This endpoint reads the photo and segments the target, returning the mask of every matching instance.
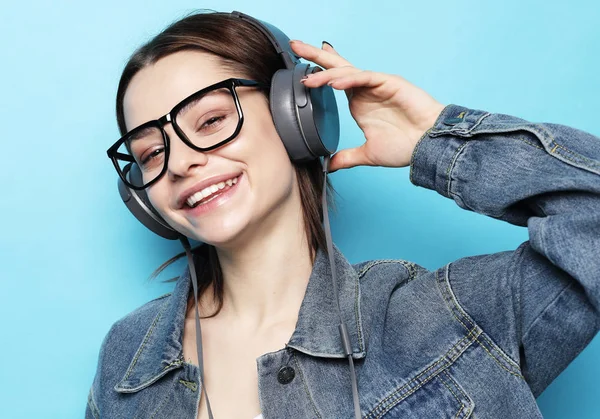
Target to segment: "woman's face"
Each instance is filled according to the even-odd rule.
[[[262,92],[252,87],[238,87],[237,91],[244,116],[243,126],[237,137],[220,148],[204,153],[193,150],[178,137],[170,123],[164,126],[171,142],[166,174],[146,190],[153,206],[170,225],[185,236],[221,247],[230,247],[247,242],[258,234],[266,234],[285,213],[298,214],[301,209],[295,171],[273,123],[267,100]],[[165,114],[183,99],[203,88],[232,77],[247,78],[244,74],[235,73],[224,65],[214,55],[193,51],[185,51],[170,55],[143,69],[133,77],[124,97],[125,122],[128,130]],[[197,205],[186,198],[199,190],[205,190],[203,195],[192,195],[192,200],[201,199]],[[222,188],[205,197],[207,188],[211,185]]]

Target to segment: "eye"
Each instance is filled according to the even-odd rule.
[[[218,116],[214,116],[210,118],[203,123],[201,125],[199,129],[200,132],[210,132],[216,130],[223,122],[226,118],[226,116],[224,115],[220,115]]]
[[[149,151],[151,152],[145,153],[143,154],[141,160],[142,165],[146,166],[151,161],[156,159],[164,152],[164,148],[156,148],[156,149]]]
[[[206,121],[204,125],[211,125],[223,119],[223,117],[214,117],[212,118],[211,118],[207,121]]]

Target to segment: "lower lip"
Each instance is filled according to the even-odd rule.
[[[228,189],[209,201],[201,204],[193,208],[191,208],[186,205],[182,208],[186,213],[193,216],[197,216],[205,214],[225,204],[233,195],[237,190],[241,182],[244,178],[243,174],[237,177],[237,182]]]

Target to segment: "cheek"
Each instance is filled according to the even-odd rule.
[[[168,218],[167,203],[167,191],[163,188],[161,184],[163,182],[159,181],[147,189],[147,195],[150,202],[152,206],[161,216],[166,221],[171,225],[172,225]]]
[[[293,177],[294,169],[284,145],[276,131],[270,119],[268,125],[267,123],[255,130],[251,136],[251,140],[246,143],[249,145],[247,163],[251,178],[259,184],[267,189],[271,188],[276,189],[287,188]]]
[[[240,146],[244,147],[248,153],[248,157],[255,161],[260,161],[261,167],[265,169],[284,168],[288,170],[292,170],[292,165],[284,145],[275,128],[268,105],[265,100],[257,105],[249,108],[245,115],[245,121],[240,135],[245,139],[240,142]]]

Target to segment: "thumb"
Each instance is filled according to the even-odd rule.
[[[337,170],[342,169],[350,168],[361,165],[373,165],[366,157],[364,150],[364,145],[359,147],[341,150],[334,154],[331,159],[329,165],[329,172],[331,173]]]

